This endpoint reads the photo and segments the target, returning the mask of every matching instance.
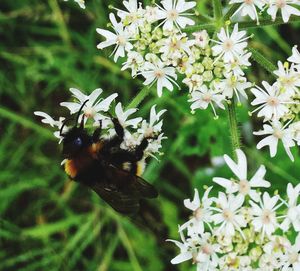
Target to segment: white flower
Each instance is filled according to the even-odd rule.
[[[257,6],[259,10],[262,10],[264,3],[262,0],[230,0],[229,4],[233,4],[240,3],[242,4],[240,6],[232,16],[233,16],[236,14],[241,13],[241,16],[247,16],[247,15],[253,20],[257,20],[257,24],[259,24],[258,17],[257,8]]]
[[[144,152],[144,156],[146,157],[151,156],[157,160],[158,160],[156,156],[153,154],[159,153],[157,154],[161,155],[163,154],[159,151],[162,147],[161,141],[165,139],[167,139],[168,138],[164,136],[164,133],[162,133],[155,139],[148,140],[148,146]]]
[[[159,51],[159,52],[163,53],[162,58],[168,58],[172,59],[173,57],[177,58],[181,58],[182,54],[182,52],[184,52],[190,56],[191,52],[190,47],[193,45],[194,41],[190,40],[187,39],[185,32],[184,34],[174,35],[170,36],[166,39],[161,40],[161,42],[158,42],[158,45],[161,45]]]
[[[158,60],[154,63],[146,62],[144,66],[145,71],[141,72],[141,73],[146,79],[144,83],[144,85],[149,85],[153,83],[157,82],[157,92],[159,97],[163,96],[162,95],[162,91],[164,87],[171,91],[173,90],[173,86],[172,83],[173,83],[178,86],[176,82],[177,76],[176,71],[174,67],[165,67],[164,63],[162,61]]]
[[[234,59],[234,60],[224,64],[225,70],[226,71],[225,74],[229,74],[231,73],[237,78],[242,76],[245,74],[243,70],[244,66],[245,67],[251,66],[251,62],[250,64],[249,59],[252,56],[251,52],[249,52],[242,55],[238,58]]]
[[[211,238],[211,234],[207,233],[204,233],[199,240],[199,249],[198,253],[194,259],[194,260],[197,264],[197,271],[213,271],[218,265],[219,260],[218,255],[220,251],[220,245],[212,242]]]
[[[54,136],[58,138],[59,140],[59,142],[60,144],[63,138],[60,134],[60,130],[65,120],[65,118],[64,117],[60,117],[59,120],[54,120],[51,116],[44,112],[38,111],[36,111],[33,113],[37,116],[43,117],[42,118],[41,122],[47,124],[48,124],[52,127],[55,127],[59,130],[54,132]],[[68,130],[68,127],[65,125],[62,132],[64,133],[65,132]]]
[[[164,19],[162,23],[160,24],[163,24],[163,29],[166,30],[172,30],[175,24],[175,26],[180,29],[180,28],[184,28],[188,25],[194,25],[194,20],[190,19],[183,16],[189,15],[191,14],[185,13],[185,12],[190,9],[194,8],[196,6],[196,2],[194,1],[189,2],[185,2],[185,0],[163,0],[161,1],[162,7],[159,6],[160,9],[159,14],[159,19]]]
[[[252,213],[254,217],[252,223],[256,232],[261,232],[262,234],[261,240],[262,238],[262,241],[265,235],[270,236],[279,226],[277,222],[276,211],[281,205],[276,205],[279,199],[279,196],[275,196],[271,197],[270,196],[266,191],[263,195],[262,200],[259,205],[256,203],[252,201],[250,201],[250,205],[252,206]]]
[[[135,51],[129,51],[127,55],[127,61],[122,64],[123,66],[121,70],[125,70],[129,68],[133,71],[131,73],[132,77],[134,77],[136,76],[138,71],[139,71],[141,67],[143,67],[145,61],[144,60],[143,56],[139,53]]]
[[[219,107],[223,109],[225,109],[224,105],[221,103],[225,100],[225,96],[216,91],[212,90],[213,89],[208,89],[206,85],[202,85],[199,89],[200,90],[196,90],[191,93],[191,99],[187,100],[192,103],[191,108],[192,112],[196,109],[198,108],[203,109],[207,109],[208,105],[210,105],[211,106],[215,116],[217,116],[213,103],[214,102]]]
[[[192,250],[189,243],[186,241],[184,237],[182,232],[180,232],[182,243],[178,241],[169,239],[165,241],[169,241],[175,243],[176,246],[180,248],[180,254],[178,255],[174,258],[171,261],[172,264],[178,264],[185,261],[189,260],[193,258]]]
[[[240,209],[244,202],[244,197],[240,195],[235,196],[231,194],[227,196],[224,192],[219,192],[219,196],[216,200],[217,205],[220,208],[213,208],[218,213],[212,215],[212,219],[216,225],[221,224],[221,226],[217,229],[217,233],[220,232],[224,232],[232,237],[235,233],[235,230],[238,230],[244,238],[241,228],[246,226],[246,221],[244,217],[240,213]]]
[[[298,50],[296,45],[295,45],[292,50],[292,56],[288,58],[288,62],[289,61],[296,64],[300,64],[300,52]]]
[[[299,1],[291,0],[270,0],[269,3],[269,8],[267,9],[267,13],[271,16],[274,21],[276,18],[277,13],[279,9],[281,10],[282,18],[285,23],[288,22],[289,19],[291,15],[293,15],[300,16],[300,11],[296,8],[292,6],[291,5],[291,4],[295,4],[299,5]]]
[[[292,138],[296,141],[299,146],[300,146],[300,121],[296,121],[298,122],[295,122],[289,125],[289,129],[292,135]]]
[[[291,223],[296,231],[299,232],[300,230],[300,205],[298,205],[298,199],[300,192],[300,184],[293,188],[292,184],[289,183],[287,187],[287,197],[288,201],[287,206],[288,207],[287,214],[284,220],[281,225],[281,227],[284,231],[288,231]]]
[[[105,119],[105,116],[104,116],[98,112],[107,112],[112,102],[118,95],[119,94],[115,93],[109,96],[105,99],[103,100],[99,99],[99,97],[103,91],[103,90],[99,88],[94,90],[90,95],[87,95],[83,94],[80,90],[73,88],[69,88],[72,93],[74,98],[75,98],[79,101],[75,102],[63,102],[59,104],[62,106],[67,107],[70,111],[71,114],[77,113],[82,105],[82,104],[86,102],[85,106],[83,109],[83,114],[84,114],[86,118],[93,118],[96,123],[100,120]]]
[[[143,120],[141,126],[138,130],[138,134],[139,133],[146,137],[150,137],[157,134],[161,132],[162,127],[163,123],[163,120],[160,120],[161,116],[168,110],[162,110],[158,112],[156,112],[156,105],[151,106],[149,122],[148,122],[145,120]]]
[[[213,54],[214,56],[218,56],[215,61],[216,62],[219,58],[223,57],[224,62],[226,63],[234,61],[234,59],[238,58],[244,54],[244,51],[247,46],[247,42],[245,41],[250,37],[244,36],[247,34],[246,31],[238,31],[238,24],[235,24],[232,32],[230,36],[228,28],[227,26],[226,31],[223,27],[220,32],[217,35],[219,41],[213,41],[218,44],[212,47]]]
[[[203,77],[201,75],[197,74],[192,74],[192,76],[190,77],[186,77],[182,82],[188,86],[189,87],[189,91],[191,92],[195,90],[200,88],[202,86],[203,82]]]
[[[196,45],[203,49],[209,44],[209,40],[210,40],[209,36],[206,30],[203,30],[199,32],[195,32],[191,35],[193,35],[195,40],[194,41],[195,45]]]
[[[209,187],[205,192],[203,196],[201,201],[200,202],[199,194],[197,189],[195,189],[195,192],[193,202],[189,199],[185,199],[184,202],[184,206],[189,209],[193,211],[193,217],[187,222],[180,226],[179,231],[184,231],[187,227],[188,231],[188,235],[191,236],[194,234],[203,234],[204,232],[204,224],[209,224],[211,221],[212,210],[210,208],[213,201],[213,198],[209,198],[209,194],[212,188],[213,187]]]
[[[262,164],[254,175],[249,181],[247,175],[247,159],[243,151],[239,149],[236,150],[237,158],[237,163],[234,162],[228,155],[224,155],[225,162],[232,171],[236,176],[239,180],[230,180],[225,178],[217,177],[213,178],[213,181],[217,183],[225,188],[227,193],[235,193],[237,192],[244,197],[244,196],[249,195],[252,200],[257,201],[259,200],[259,195],[256,188],[263,187],[270,187],[270,183],[264,179],[266,173],[266,169]]]
[[[300,235],[299,233],[295,241],[295,244],[289,248],[283,258],[283,262],[285,262],[282,268],[282,271],[288,271],[288,270],[292,271],[296,271],[300,270]],[[290,266],[293,269],[289,269]]]
[[[231,99],[235,93],[237,98],[239,103],[240,103],[240,99],[239,94],[240,94],[245,98],[247,99],[248,97],[245,91],[247,89],[251,87],[253,83],[247,82],[247,78],[243,77],[237,77],[230,73],[225,75],[225,79],[223,79],[218,83],[216,83],[216,87],[227,97]]]
[[[117,9],[118,10],[117,15],[121,18],[123,22],[126,21],[126,25],[131,24],[133,24],[135,28],[136,26],[137,28],[138,24],[142,22],[143,10],[144,9],[139,8],[139,6],[137,0],[130,0],[126,1],[123,1],[123,5],[126,7],[127,11],[125,11]]]
[[[287,62],[284,66],[282,62],[278,61],[278,70],[274,71],[274,72],[278,77],[278,81],[281,87],[283,87],[289,94],[293,95],[298,92],[299,92],[298,87],[300,87],[300,77],[299,73],[295,69],[294,65],[293,63],[289,69]]]
[[[117,22],[115,16],[111,12],[109,16],[111,21],[113,29],[114,29],[115,33],[109,31],[104,29],[97,28],[96,30],[98,33],[106,38],[106,41],[99,43],[97,46],[98,49],[102,49],[115,44],[115,48],[112,54],[115,54],[114,59],[115,63],[117,61],[119,57],[124,57],[125,55],[125,50],[130,51],[133,47],[131,43],[129,41],[130,37],[130,33],[126,30],[121,22],[119,23]]]
[[[257,145],[257,149],[260,149],[265,146],[269,146],[270,150],[270,156],[273,157],[275,156],[277,152],[278,142],[280,139],[282,142],[286,152],[291,160],[294,161],[294,158],[290,150],[291,147],[295,146],[295,142],[293,140],[290,130],[277,121],[272,121],[271,125],[267,124],[263,125],[264,130],[254,132],[255,135],[269,135],[260,141]]]
[[[116,105],[115,109],[115,113],[121,125],[125,128],[128,126],[130,126],[134,128],[138,128],[137,127],[142,120],[142,118],[140,117],[135,118],[131,119],[128,119],[129,116],[135,113],[138,109],[136,108],[132,108],[125,111],[123,111],[122,105],[120,102]]]
[[[278,120],[286,114],[289,110],[285,104],[288,103],[289,94],[285,93],[281,93],[277,83],[274,83],[272,86],[264,80],[262,83],[265,89],[265,90],[257,86],[250,91],[255,95],[255,99],[251,103],[252,106],[261,105],[251,112],[253,113],[259,110],[258,117],[264,117],[265,121],[270,120]]]

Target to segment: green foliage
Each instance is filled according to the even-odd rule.
[[[143,87],[140,79],[132,80],[129,71],[120,72],[120,63],[115,64],[109,56],[110,49],[100,51],[95,48],[100,39],[96,34],[96,27],[106,27],[110,5],[121,7],[120,1],[96,0],[87,0],[87,9],[83,12],[73,1],[1,0],[0,7],[0,175],[0,270],[32,271],[37,270],[96,270],[100,271],[153,270],[194,270],[190,265],[172,266],[169,261],[177,252],[173,245],[164,241],[168,238],[176,238],[177,224],[185,221],[189,214],[183,207],[183,199],[192,196],[194,186],[201,190],[204,185],[211,185],[212,176],[230,176],[226,167],[212,167],[211,158],[231,152],[229,129],[226,112],[220,112],[219,120],[214,120],[211,111],[199,111],[192,115],[189,108],[186,89],[177,90],[172,93],[165,93],[161,99],[157,98],[155,91],[144,89],[141,95],[139,115],[146,116],[152,104],[157,103],[159,109],[168,108],[164,121],[164,131],[168,138],[164,143],[164,153],[159,162],[150,159],[144,177],[160,190],[160,199],[150,202],[159,209],[159,215],[153,226],[167,229],[158,234],[151,228],[117,214],[93,193],[75,183],[68,181],[60,166],[60,149],[48,127],[44,127],[34,115],[32,111],[43,110],[56,117],[67,114],[58,104],[71,98],[67,88],[74,87],[90,92],[100,86],[107,94],[118,91],[120,101],[129,106],[137,106],[132,101]],[[255,140],[250,132],[261,126],[260,120],[249,119],[247,105],[242,105],[237,112],[244,145],[250,161],[250,168],[253,172],[262,163],[266,165],[273,190],[282,190],[288,182],[299,183],[300,154],[295,150],[296,163],[292,164],[281,147],[275,159],[270,159],[267,151],[259,152],[255,150]],[[277,59],[285,60],[292,45],[299,43],[298,27],[281,26],[274,29],[267,28],[263,34],[254,28],[250,29],[256,34],[250,46],[275,65]],[[248,73],[253,75],[252,81],[273,80],[272,76],[264,71],[261,66],[255,65]],[[206,23],[214,31],[206,14],[211,8],[211,1],[198,1],[199,20],[205,17]],[[220,16],[219,1],[215,0],[216,16]]]

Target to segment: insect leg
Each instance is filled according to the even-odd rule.
[[[99,120],[100,125],[94,132],[92,136],[92,139],[94,143],[99,141],[100,136],[102,129],[102,120]]]
[[[111,117],[111,119],[114,125],[114,128],[118,137],[123,140],[124,136],[124,129],[117,118],[113,117]]]

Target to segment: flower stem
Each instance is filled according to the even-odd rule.
[[[256,50],[253,48],[249,47],[248,49],[252,54],[252,56],[251,57],[266,70],[269,72],[274,76],[274,73],[272,73],[276,70],[276,66],[272,63],[260,53]]]
[[[133,99],[127,107],[127,109],[132,108],[136,108],[146,97],[147,96],[150,94],[151,88],[147,86],[145,86]]]
[[[222,5],[221,0],[213,0],[214,17],[216,20],[220,20],[222,17]]]
[[[235,150],[240,148],[241,147],[240,140],[240,134],[238,126],[237,118],[236,113],[236,107],[235,100],[233,97],[230,104],[228,104],[228,115],[231,138],[232,148],[234,158],[237,159]]]

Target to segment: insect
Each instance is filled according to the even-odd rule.
[[[110,115],[116,134],[116,135],[109,139],[101,139],[102,122],[100,120],[100,125],[91,136],[84,127],[84,114],[79,125],[79,117],[87,101],[80,107],[74,127],[63,134],[63,129],[66,123],[63,124],[60,130],[60,134],[63,139],[63,155],[66,160],[64,167],[67,174],[71,179],[89,187],[93,190],[117,212],[128,215],[136,213],[139,209],[139,203],[142,198],[156,198],[158,194],[155,188],[140,177],[141,171],[141,162],[144,152],[148,145],[148,140],[155,137],[144,137],[139,145],[132,151],[122,149],[120,146],[124,139],[124,130],[117,118]]]

